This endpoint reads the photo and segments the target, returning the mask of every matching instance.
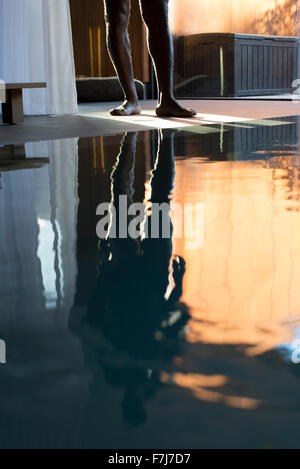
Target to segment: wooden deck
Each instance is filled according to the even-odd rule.
[[[199,100],[195,101],[181,101],[183,105],[197,109],[199,114],[194,120],[182,119],[158,119],[154,117],[155,101],[147,101],[142,103],[143,115],[130,118],[112,118],[109,114],[109,110],[117,103],[91,103],[79,106],[79,114],[75,115],[48,117],[50,116],[35,116],[25,117],[24,125],[11,127],[0,125],[0,144],[4,145],[34,141],[81,137],[88,137],[98,135],[109,135],[118,134],[128,131],[141,131],[163,127],[182,127],[188,125],[206,125],[211,122],[237,122],[247,119],[251,120],[300,115],[300,104],[296,102],[281,101],[207,100]]]

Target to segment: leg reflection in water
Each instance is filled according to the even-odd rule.
[[[140,425],[146,420],[145,401],[151,397],[160,385],[159,376],[160,369],[158,363],[170,363],[174,357],[180,355],[180,344],[185,332],[189,316],[187,307],[180,302],[185,266],[184,259],[173,256],[172,235],[172,226],[168,210],[167,215],[170,225],[170,235],[166,238],[160,235],[154,239],[150,235],[145,238],[142,234],[136,239],[128,238],[122,239],[118,236],[114,239],[108,239],[100,242],[100,256],[98,284],[90,299],[87,314],[83,321],[87,327],[98,330],[103,342],[98,344],[97,357],[104,369],[106,379],[110,385],[121,387],[125,389],[122,405],[123,419],[131,425]],[[165,131],[162,133],[158,132],[156,140],[157,152],[156,159],[151,176],[151,203],[169,204],[173,187],[175,173],[173,131]],[[136,151],[137,133],[126,134],[122,141],[120,153],[111,176],[112,188],[112,200],[116,210],[116,219],[119,219],[119,196],[127,196],[128,207],[132,202]],[[151,234],[152,214],[145,211],[145,216]]]

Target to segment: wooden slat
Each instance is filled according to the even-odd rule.
[[[104,77],[117,76],[107,50],[106,41],[106,27],[104,17],[104,6],[102,0],[70,0],[71,15],[72,23],[74,52],[76,73],[77,77]],[[146,33],[139,9],[139,3],[133,0],[131,8],[131,19],[128,30],[131,41],[134,71],[135,77],[144,82],[150,82],[150,68],[149,55],[147,50]]]
[[[45,88],[47,87],[47,84],[43,82],[39,82],[33,83],[35,82],[31,83],[5,83],[5,88],[9,90],[26,89]]]

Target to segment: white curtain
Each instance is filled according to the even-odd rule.
[[[1,35],[0,52],[0,77],[7,82],[36,82],[45,81],[47,85],[47,90],[32,90],[24,92],[24,105],[26,114],[71,114],[77,112],[77,100],[71,24],[69,0],[0,0]]]

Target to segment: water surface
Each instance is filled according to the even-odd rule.
[[[18,147],[0,148],[0,339],[5,340],[7,348],[6,364],[0,365],[0,448],[37,448],[276,448],[299,447],[298,433],[300,377],[299,366],[294,363],[300,336],[300,233],[299,118],[288,118],[177,130],[151,131],[115,136],[33,143]],[[119,215],[118,198],[125,194],[129,203],[142,203],[145,207],[145,221],[151,226],[153,219],[151,209],[154,203],[175,203],[182,207],[201,207],[201,221],[192,240],[184,226],[183,237],[176,237],[174,212],[169,213],[174,237],[153,239],[148,238],[99,240],[96,234],[96,209],[100,203],[113,203]]]

